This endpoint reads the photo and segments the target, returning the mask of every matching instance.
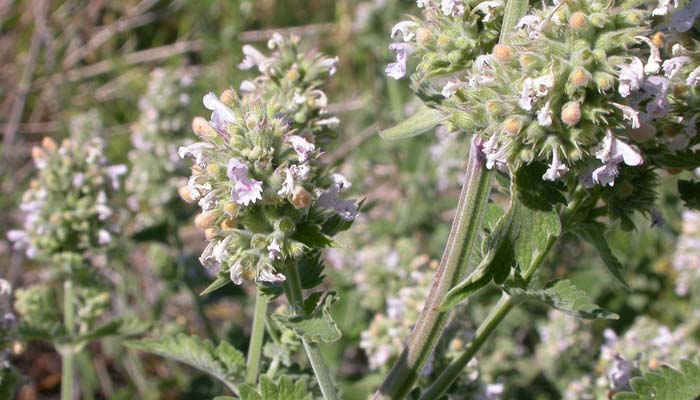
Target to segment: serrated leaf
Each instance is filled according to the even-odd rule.
[[[648,372],[639,377],[632,378],[630,382],[632,392],[622,392],[617,394],[612,398],[615,400],[692,400],[697,399],[700,394],[700,366],[683,359],[680,363],[680,371],[667,366],[662,366],[660,371],[656,371]]]
[[[328,236],[323,233],[319,225],[307,219],[297,225],[294,233],[291,238],[313,249],[317,249],[333,247],[337,247],[337,244]]]
[[[76,340],[90,341],[109,336],[130,336],[142,334],[150,328],[150,323],[141,320],[135,317],[126,317],[122,318],[115,318],[91,331],[91,332],[78,336]]]
[[[585,241],[593,246],[599,254],[608,270],[617,281],[622,285],[627,288],[629,287],[624,278],[624,269],[622,265],[612,252],[605,237],[605,228],[603,224],[596,222],[578,224],[572,228],[572,232]]]
[[[243,380],[245,369],[245,356],[228,343],[223,341],[216,347],[208,340],[184,334],[180,334],[173,336],[168,336],[158,339],[144,339],[137,341],[124,341],[125,346],[181,362],[216,377],[234,392],[238,393],[237,383]]]
[[[504,290],[512,297],[514,301],[537,301],[572,316],[584,319],[619,319],[618,315],[607,311],[592,303],[584,291],[579,289],[567,280],[558,280],[549,283],[544,289],[526,289],[515,287],[504,286]]]
[[[678,191],[681,199],[684,203],[687,208],[696,210],[700,210],[700,182],[689,181],[685,180],[678,180]]]
[[[403,139],[419,135],[428,131],[440,124],[444,119],[444,117],[440,111],[423,106],[412,116],[395,126],[380,132],[380,136],[385,140],[396,140]]]
[[[255,391],[252,387],[246,385],[241,387],[241,400],[313,400],[313,395],[308,391],[306,381],[303,379],[293,381],[286,375],[281,376],[275,384],[269,377],[263,375],[260,380],[259,387],[259,391]]]
[[[690,149],[673,153],[664,153],[653,155],[652,160],[654,164],[667,168],[671,168],[691,170],[700,167],[700,150],[693,150]]]
[[[301,257],[297,265],[303,289],[311,289],[319,286],[322,282],[324,277],[323,272],[324,268],[324,264],[319,251],[317,251],[310,254],[306,254]]]
[[[543,163],[533,162],[517,169],[514,180],[515,186],[517,190],[518,197],[526,207],[533,209],[547,211],[551,211],[556,204],[567,204],[565,196],[559,191],[565,188],[562,183],[545,180],[542,177],[547,168]]]
[[[447,293],[440,306],[440,310],[447,310],[473,294],[493,280],[496,284],[502,284],[509,276],[512,269],[518,265],[522,269],[529,267],[535,258],[547,250],[549,239],[561,235],[561,224],[557,213],[553,211],[542,211],[529,208],[524,205],[516,195],[514,195],[509,209],[499,220],[491,234],[486,237],[482,243],[484,258],[471,274]]]
[[[275,319],[288,328],[293,330],[296,334],[303,338],[307,341],[313,343],[323,342],[324,343],[330,343],[338,340],[342,335],[336,323],[333,319],[330,312],[330,307],[334,302],[338,300],[338,296],[333,292],[326,292],[318,301],[314,310],[306,315],[300,316],[290,316],[274,315]]]
[[[213,282],[205,289],[200,293],[201,296],[209,294],[227,285],[231,280],[229,275],[223,272],[219,272],[214,282]]]

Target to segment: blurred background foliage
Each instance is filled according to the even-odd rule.
[[[18,225],[17,203],[33,172],[30,151],[46,135],[60,140],[67,135],[70,118],[94,109],[102,117],[111,162],[128,162],[131,127],[139,117],[138,99],[144,94],[154,67],[185,71],[193,77],[186,120],[202,112],[201,95],[234,87],[253,74],[236,68],[242,58],[241,45],[250,43],[262,49],[273,32],[298,35],[327,54],[340,57],[340,67],[328,90],[331,112],[341,118],[340,138],[324,157],[353,182],[354,195],[368,199],[358,223],[341,238],[345,247],[327,253],[327,284],[342,295],[333,312],[344,334],[341,341],[323,348],[346,399],[364,399],[378,386],[423,304],[410,296],[423,293],[443,250],[462,177],[468,146],[466,136],[442,131],[401,142],[383,142],[377,135],[378,130],[396,123],[417,108],[404,81],[394,81],[384,76],[391,27],[407,13],[416,13],[414,0],[308,0],[160,1],[0,0],[0,124],[3,134],[0,168],[0,219],[3,233]],[[606,342],[602,331],[611,327],[622,338],[641,316],[673,331],[695,320],[700,274],[680,274],[674,266],[678,237],[682,231],[681,204],[669,189],[659,198],[659,208],[668,222],[663,228],[648,228],[648,221],[638,221],[636,232],[611,234],[611,247],[625,267],[629,290],[617,286],[594,251],[576,239],[564,240],[542,273],[547,278],[561,277],[565,272],[601,306],[620,315],[620,320],[593,323],[562,322],[543,307],[528,305],[509,318],[474,366],[452,391],[453,398],[479,398],[486,384],[503,384],[506,399],[554,399],[567,397],[573,381],[604,375],[606,366],[598,359]],[[205,297],[196,296],[210,280],[196,258],[205,241],[192,226],[190,212],[183,212],[175,225],[128,233],[108,259],[111,267],[119,273],[116,312],[128,312],[153,322],[153,332],[187,332],[226,340],[245,350],[251,315],[248,288],[231,287]],[[209,399],[224,392],[224,387],[204,375],[171,362],[122,349],[117,340],[107,339],[91,345],[79,358],[81,398],[126,398]],[[17,343],[12,361],[24,376],[20,399],[56,398],[60,378],[60,362],[50,346],[39,343]],[[499,294],[485,291],[456,315],[434,364],[436,369],[449,358],[450,350],[459,350]],[[15,252],[4,238],[0,243],[0,274],[18,288],[37,281],[42,269]],[[546,329],[564,333],[570,323],[577,323],[569,337],[586,332],[585,344],[564,338],[561,346],[550,349],[553,339]],[[697,352],[697,329],[682,337]],[[663,177],[668,188],[675,188],[675,176]],[[692,290],[678,294],[679,279]],[[508,196],[494,194],[494,203],[503,204]],[[396,299],[403,301],[402,310],[396,311]],[[660,362],[677,363],[670,355]],[[646,328],[660,334],[656,325]],[[388,320],[394,330],[382,326]]]

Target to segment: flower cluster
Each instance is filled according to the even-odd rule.
[[[184,138],[189,125],[185,111],[190,102],[190,97],[187,92],[192,83],[192,77],[185,70],[179,69],[167,70],[158,67],[151,74],[146,92],[138,103],[140,113],[138,121],[132,125],[131,141],[134,148],[127,154],[132,167],[125,181],[125,188],[129,196],[127,200],[129,208],[134,212],[136,230],[164,222],[172,217],[173,201],[177,199],[177,190],[180,181],[188,170],[176,151]]]
[[[12,291],[11,285],[5,280],[0,278],[0,372],[4,369],[10,367],[7,359],[10,353],[10,349],[9,347],[15,335],[16,319],[14,314],[12,311],[11,301]]]
[[[246,58],[240,66],[244,68],[258,67],[262,74],[238,94],[232,90],[226,90],[218,97],[211,92],[204,97],[204,106],[213,112],[208,120],[197,116],[193,122],[193,129],[202,141],[179,148],[180,157],[192,157],[194,163],[188,184],[180,189],[181,196],[187,201],[198,203],[203,212],[195,218],[195,225],[204,230],[209,243],[199,259],[205,267],[220,267],[219,278],[227,276],[238,285],[244,280],[273,283],[285,280],[285,267],[309,252],[330,245],[330,237],[341,227],[352,221],[358,213],[358,206],[353,200],[343,200],[339,195],[351,185],[344,177],[330,172],[320,160],[320,144],[317,135],[329,127],[325,114],[326,97],[317,86],[322,81],[320,75],[331,75],[337,61],[299,50],[296,38],[286,39],[276,36],[270,42],[270,47],[278,51],[267,57],[250,46],[243,47]],[[299,90],[294,89],[295,81]]]
[[[396,61],[386,67],[386,74],[393,79],[400,79],[407,75],[407,63],[410,55],[420,60],[412,79],[420,83],[425,79],[464,70],[470,66],[475,57],[493,46],[498,38],[505,2],[501,0],[444,0],[440,1],[418,0],[418,6],[423,9],[424,19],[415,18],[397,23],[392,29],[391,36],[394,41],[388,48],[396,54]]]
[[[20,209],[24,215],[22,230],[10,230],[7,235],[17,249],[24,249],[29,258],[51,261],[58,266],[78,266],[89,252],[109,245],[117,228],[112,221],[114,210],[109,203],[109,193],[120,188],[120,176],[127,172],[125,165],[110,165],[105,157],[105,144],[92,130],[85,133],[81,128],[72,132],[71,138],[63,140],[60,145],[50,138],[45,138],[41,145],[31,149],[38,176],[30,182],[29,189],[23,195]],[[75,123],[73,129],[81,124]]]

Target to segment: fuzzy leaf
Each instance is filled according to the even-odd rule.
[[[674,168],[690,170],[700,167],[700,150],[693,150],[690,149],[673,153],[666,153],[666,152],[654,155],[652,159],[654,163],[660,166],[668,168]]]
[[[529,208],[538,210],[549,211],[557,204],[567,204],[566,197],[559,191],[564,188],[562,182],[552,182],[541,179],[547,168],[543,163],[534,162],[527,165],[522,166],[516,171],[514,183],[517,188],[518,196],[525,206]]]
[[[678,192],[686,207],[692,209],[696,210],[700,210],[700,182],[689,181],[685,180],[678,180]]]
[[[449,291],[439,308],[445,311],[470,296],[493,280],[496,284],[501,284],[509,277],[512,267],[519,266],[523,269],[527,268],[538,255],[545,252],[550,238],[559,236],[561,232],[561,225],[558,215],[553,211],[541,211],[528,208],[517,197],[513,197],[510,208],[499,220],[493,232],[485,238],[482,244],[484,259],[468,277]]]
[[[697,399],[700,394],[700,366],[683,359],[680,363],[680,371],[664,365],[659,371],[648,372],[639,377],[632,378],[630,385],[633,392],[622,392],[615,395],[613,400],[692,400]]]
[[[247,385],[241,387],[241,400],[313,400],[313,395],[308,391],[306,382],[303,378],[294,382],[291,378],[285,375],[281,376],[276,384],[268,377],[264,375],[260,378],[259,392]]]
[[[380,132],[380,136],[385,140],[396,140],[403,139],[419,135],[426,132],[440,124],[444,119],[444,117],[440,111],[426,107],[423,107],[412,116],[395,126]]]
[[[324,264],[321,258],[321,253],[317,251],[311,254],[306,254],[301,257],[297,265],[303,289],[311,289],[319,286],[322,282],[324,277],[323,272],[324,268]]]
[[[544,289],[524,289],[516,287],[509,287],[505,286],[504,290],[513,297],[515,301],[537,301],[572,316],[584,319],[619,319],[618,315],[607,311],[592,303],[584,291],[577,288],[568,280],[558,280],[549,283]]]
[[[334,302],[338,300],[338,296],[333,292],[329,292],[319,297],[314,309],[306,315],[302,316],[289,316],[275,315],[276,319],[287,328],[292,329],[295,333],[311,343],[316,343],[320,342],[327,343],[337,341],[342,335],[336,323],[333,319],[330,313],[330,307]],[[306,303],[304,307],[310,307]]]
[[[237,391],[237,382],[242,381],[245,370],[245,356],[226,341],[222,341],[216,348],[211,341],[183,334],[155,339],[144,339],[137,341],[126,341],[124,346],[159,355],[191,366],[215,377],[228,386],[233,392]]]
[[[578,224],[572,228],[572,232],[593,246],[597,251],[601,257],[606,267],[616,280],[627,289],[628,285],[624,278],[624,269],[622,265],[612,252],[608,244],[604,234],[605,228],[603,224],[596,222]]]
[[[296,226],[296,230],[292,236],[292,239],[296,240],[313,249],[318,249],[332,247],[337,247],[337,244],[328,236],[323,233],[319,225],[308,219]]]

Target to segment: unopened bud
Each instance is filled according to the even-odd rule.
[[[42,147],[47,150],[51,151],[55,151],[57,147],[56,143],[53,139],[49,137],[45,137],[42,141]]]
[[[291,233],[295,231],[296,226],[292,219],[288,217],[284,217],[277,221],[276,226],[277,230],[286,235]]]
[[[187,186],[183,186],[178,189],[178,193],[181,198],[186,202],[189,203],[193,203],[194,201],[190,188]]]
[[[515,135],[519,133],[522,126],[522,125],[521,121],[517,118],[511,117],[507,119],[506,119],[503,124],[503,128],[506,133],[513,135]]]
[[[578,102],[571,102],[564,105],[562,109],[561,115],[561,119],[566,125],[571,126],[578,124],[581,118],[581,111],[580,106]]]
[[[235,228],[236,226],[236,220],[232,219],[224,219],[226,220],[222,221],[220,225],[221,229],[226,230],[230,230]]]
[[[663,33],[662,32],[658,32],[651,36],[651,42],[658,48],[663,48],[665,37]]]
[[[218,231],[216,228],[208,228],[204,230],[205,236],[205,237],[207,240],[211,240],[213,238],[217,235]]]
[[[285,77],[289,80],[294,82],[298,80],[300,78],[300,74],[297,68],[291,68],[285,75]]]
[[[251,248],[258,250],[264,250],[267,246],[268,241],[266,236],[261,234],[255,234],[251,239],[250,244]]]
[[[508,61],[512,58],[513,52],[510,46],[502,44],[496,44],[493,49],[493,55],[499,62],[503,63]]]
[[[220,166],[217,164],[212,162],[212,163],[207,164],[206,168],[208,173],[211,175],[218,175],[218,174],[221,170]]]
[[[602,93],[612,89],[614,83],[614,79],[611,75],[607,74],[595,74],[595,81],[598,91]]]
[[[588,84],[590,77],[590,73],[582,68],[578,68],[570,75],[570,81],[573,86],[579,88],[584,87]]]
[[[308,207],[311,204],[312,198],[309,192],[301,186],[295,188],[292,199],[292,203],[296,209],[300,209]]]
[[[220,98],[221,102],[230,107],[232,107],[235,105],[237,97],[235,92],[231,89],[225,89],[220,96]]]
[[[223,208],[225,213],[231,216],[235,215],[238,209],[238,205],[235,203],[230,201],[226,203],[225,204]]]
[[[207,228],[213,225],[217,217],[216,213],[211,212],[207,213],[202,213],[196,216],[194,220],[195,226],[201,229]]]
[[[433,36],[432,32],[428,29],[421,27],[416,30],[416,37],[417,43],[422,44],[426,44],[432,41],[433,40]]]
[[[218,133],[215,128],[212,127],[207,120],[201,117],[194,117],[192,124],[193,131],[199,136],[205,138],[210,138],[217,137]]]
[[[581,29],[585,27],[587,23],[585,14],[581,12],[574,12],[569,19],[569,25],[572,29],[577,30]]]
[[[445,34],[442,34],[438,37],[437,42],[437,43],[439,47],[443,47],[447,46],[450,42],[450,38],[449,36]]]
[[[41,147],[35,146],[33,146],[31,150],[32,157],[36,160],[38,160],[44,158],[46,155],[44,151]]]

